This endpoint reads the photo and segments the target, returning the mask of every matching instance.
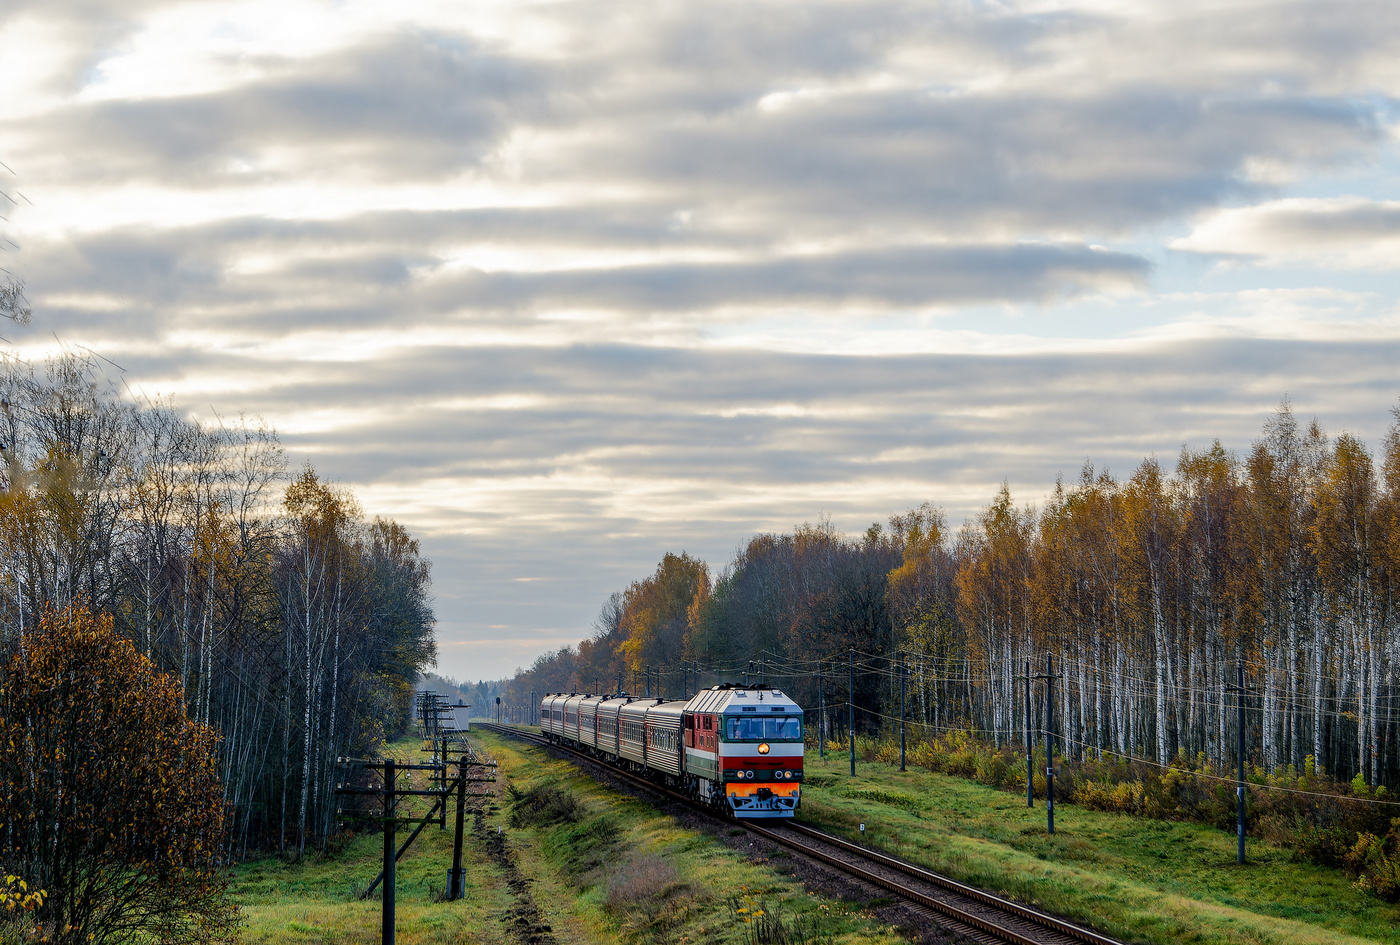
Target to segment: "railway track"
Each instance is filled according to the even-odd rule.
[[[540,735],[490,723],[475,723],[488,730],[553,749],[606,768],[612,774],[712,817],[716,817],[850,876],[890,892],[941,925],[983,945],[1118,945],[1122,943],[1013,901],[974,888],[924,868],[799,823],[786,821],[774,826],[741,819],[722,818],[712,810],[675,791],[608,764],[585,753],[549,741]]]

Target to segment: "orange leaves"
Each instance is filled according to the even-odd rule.
[[[288,515],[299,522],[303,529],[318,540],[326,541],[340,537],[351,522],[361,517],[362,511],[353,496],[346,492],[334,489],[320,481],[314,469],[308,463],[288,487],[284,497],[284,507]]]
[[[3,668],[0,737],[18,747],[12,756],[0,760],[0,820],[14,826],[0,855],[42,876],[54,899],[45,905],[56,924],[73,928],[59,940],[104,939],[106,927],[179,928],[189,913],[224,925],[233,914],[223,899],[221,881],[208,870],[220,861],[225,824],[222,787],[211,764],[219,738],[213,729],[188,721],[180,688],[113,630],[111,618],[79,606],[47,614],[22,655],[16,653]],[[95,880],[111,873],[125,877],[114,893]]]
[[[709,572],[704,562],[683,553],[679,556],[667,553],[652,576],[631,585],[625,592],[621,625],[624,635],[621,650],[631,670],[640,670],[651,664],[671,663],[682,658],[691,615],[697,614],[710,590]]]
[[[1364,445],[1354,437],[1344,434],[1338,438],[1335,449],[1322,465],[1314,503],[1316,512],[1309,534],[1309,544],[1316,557],[1319,575],[1330,592],[1357,608],[1364,602],[1357,596],[1363,592],[1374,547],[1375,516],[1378,497],[1372,460]]]
[[[903,546],[903,563],[887,575],[886,599],[895,625],[911,634],[929,630],[938,616],[946,616],[940,598],[946,590],[944,584],[950,576],[951,562],[944,545],[945,518],[942,510],[926,504],[905,514],[894,516],[890,521],[896,540]]]

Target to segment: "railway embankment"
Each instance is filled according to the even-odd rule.
[[[523,873],[530,875],[535,896],[559,909],[547,917],[559,940],[609,942],[770,942],[893,945],[910,939],[892,926],[888,899],[878,891],[857,886],[813,891],[803,885],[800,869],[780,850],[751,842],[741,827],[719,824],[680,805],[660,805],[631,793],[600,769],[586,770],[545,750],[508,739],[482,735],[498,764],[503,787],[503,822]],[[923,941],[941,941],[938,934]]]
[[[1185,941],[1229,945],[1264,942],[1303,945],[1372,942],[1400,943],[1400,908],[1365,894],[1337,871],[1304,862],[1288,851],[1251,839],[1247,864],[1235,863],[1235,836],[1205,825],[1145,819],[1057,802],[1055,834],[1048,833],[1043,800],[1030,810],[1022,797],[963,779],[911,767],[906,773],[884,763],[861,763],[852,779],[845,754],[820,759],[815,750],[807,752],[802,820],[968,883],[1076,921],[1124,941],[1169,944]]]
[[[821,759],[809,751],[802,817],[805,821],[914,863],[1130,942],[1320,943],[1400,942],[1400,910],[1369,895],[1335,871],[1299,859],[1293,852],[1251,839],[1247,864],[1235,863],[1235,837],[1201,824],[1156,820],[1059,804],[1056,832],[1047,831],[1043,801],[1029,810],[1020,798],[971,781],[916,768],[901,773],[891,765],[863,763],[851,778],[845,754]]]
[[[891,925],[897,912],[882,893],[855,885],[813,892],[803,885],[800,866],[770,845],[752,843],[741,828],[715,825],[684,811],[661,808],[542,750],[483,735],[482,742],[499,764],[495,790],[469,826],[464,861],[465,898],[458,902],[441,901],[451,857],[452,830],[425,829],[398,864],[397,945],[444,945],[467,942],[489,945],[601,945],[608,943],[840,943],[844,945],[893,945],[910,940]],[[272,857],[239,865],[232,890],[244,914],[243,938],[251,945],[373,945],[379,941],[379,901],[357,898],[379,871],[380,834],[366,832],[329,852],[292,865]],[[406,761],[417,753],[417,740],[394,746]],[[941,942],[937,934],[921,941]]]

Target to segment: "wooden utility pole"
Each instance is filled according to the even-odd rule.
[[[464,834],[464,820],[466,789],[466,775],[468,756],[464,754],[458,764],[453,855],[449,884],[449,900],[461,899],[464,893],[462,857]]]
[[[456,815],[452,866],[449,872],[448,899],[460,899],[464,894],[462,856],[466,797],[487,797],[490,793],[469,793],[466,788],[467,782],[493,782],[495,762],[477,759],[465,745],[459,760],[455,779],[448,779],[446,755],[448,739],[444,737],[441,742],[422,750],[433,754],[430,764],[401,763],[389,757],[380,762],[338,758],[336,764],[381,771],[383,783],[379,789],[360,789],[345,783],[338,784],[335,792],[338,797],[376,797],[383,806],[377,817],[349,810],[338,810],[339,821],[378,823],[383,831],[383,861],[381,871],[361,896],[368,900],[382,883],[381,945],[393,945],[395,939],[396,887],[396,864],[427,825],[436,821],[445,827],[448,800],[456,795]],[[428,771],[435,787],[425,790],[398,786],[397,777],[401,772]],[[410,811],[399,812],[399,801],[414,797],[432,798],[434,803],[426,815],[416,816]],[[401,846],[397,844],[397,827],[417,825]],[[472,774],[474,768],[486,769],[480,775]]]
[[[382,874],[384,878],[382,898],[381,945],[395,945],[395,885],[396,845],[395,786],[396,773],[395,761],[390,758],[385,760],[383,771],[384,794],[383,859]]]

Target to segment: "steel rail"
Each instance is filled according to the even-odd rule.
[[[705,814],[742,827],[759,836],[852,875],[985,934],[1015,945],[1046,945],[1045,937],[1032,937],[958,905],[910,887],[864,866],[825,852],[786,834],[794,833],[831,846],[846,854],[942,889],[979,907],[1009,916],[1047,932],[1090,945],[1123,945],[1116,940],[1015,902],[975,888],[926,869],[803,824],[787,821],[777,829],[742,818],[722,817],[711,807],[695,802],[692,798],[533,732],[522,731],[494,723],[476,723],[485,729],[570,754],[584,761],[604,767],[607,771]]]
[[[1118,941],[1016,902],[964,884],[921,867],[795,821],[783,822],[783,829],[793,831],[829,844],[915,878],[938,886],[1038,925],[1048,926],[1063,934],[1091,945],[1122,945]]]

